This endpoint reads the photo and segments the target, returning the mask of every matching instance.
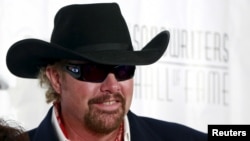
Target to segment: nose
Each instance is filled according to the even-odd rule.
[[[115,93],[120,91],[120,88],[119,81],[118,81],[113,73],[109,73],[105,79],[102,83],[101,87],[101,91],[104,91],[110,93]]]

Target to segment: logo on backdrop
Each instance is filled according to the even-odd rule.
[[[154,100],[170,102],[174,102],[183,98],[184,103],[189,103],[214,104],[224,106],[229,106],[229,96],[230,92],[229,87],[229,68],[230,54],[228,45],[229,39],[229,35],[226,33],[217,31],[201,30],[193,30],[173,28],[169,29],[163,27],[149,26],[143,26],[136,24],[130,26],[131,34],[135,48],[138,49],[143,46],[158,33],[164,29],[170,30],[170,40],[168,48],[164,55],[156,64],[156,65],[144,67],[143,69],[138,68],[139,73],[135,80],[135,98],[137,99]]]

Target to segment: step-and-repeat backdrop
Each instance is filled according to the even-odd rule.
[[[127,22],[131,35],[133,44],[136,50],[140,49],[159,32],[163,30],[169,30],[171,35],[170,42],[167,50],[163,57],[156,63],[148,66],[139,66],[136,72],[135,83],[134,97],[131,109],[139,115],[147,116],[169,121],[181,123],[206,132],[208,124],[250,124],[250,114],[248,111],[250,96],[249,97],[250,67],[248,61],[250,59],[249,54],[250,50],[249,46],[250,23],[249,10],[250,2],[246,0],[148,0],[116,0],[115,2],[119,3],[123,14]],[[54,0],[21,0],[1,0],[0,5],[0,117],[15,120],[27,129],[35,128],[43,118],[51,105],[46,104],[44,96],[44,90],[40,88],[37,80],[18,78],[9,73],[5,62],[6,52],[11,45],[18,40],[26,38],[37,38],[49,41],[53,25],[54,16],[58,9],[64,5],[76,3],[107,2],[111,1],[97,0],[70,0],[66,1]]]

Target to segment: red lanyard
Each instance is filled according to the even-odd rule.
[[[115,141],[123,141],[124,125],[124,121],[120,126],[118,133],[116,137]]]
[[[68,139],[68,136],[65,128],[64,125],[63,119],[60,117],[62,117],[61,114],[61,110],[60,103],[56,102],[54,104],[56,111],[55,109],[56,113],[55,111],[56,115],[56,117],[59,125],[65,137]]]

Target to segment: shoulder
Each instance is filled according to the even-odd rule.
[[[31,141],[57,141],[58,139],[55,131],[51,121],[52,115],[52,109],[51,107],[47,114],[38,127],[35,128],[28,131],[27,131],[29,135]]]
[[[207,134],[189,127],[178,123],[170,122],[165,121],[147,117],[138,116],[131,112],[128,113],[129,125],[130,123],[131,136],[134,134],[141,134],[139,133],[149,136],[146,138],[158,138],[158,140],[164,140],[168,139],[171,140],[182,140],[199,141],[203,141],[207,140]]]

